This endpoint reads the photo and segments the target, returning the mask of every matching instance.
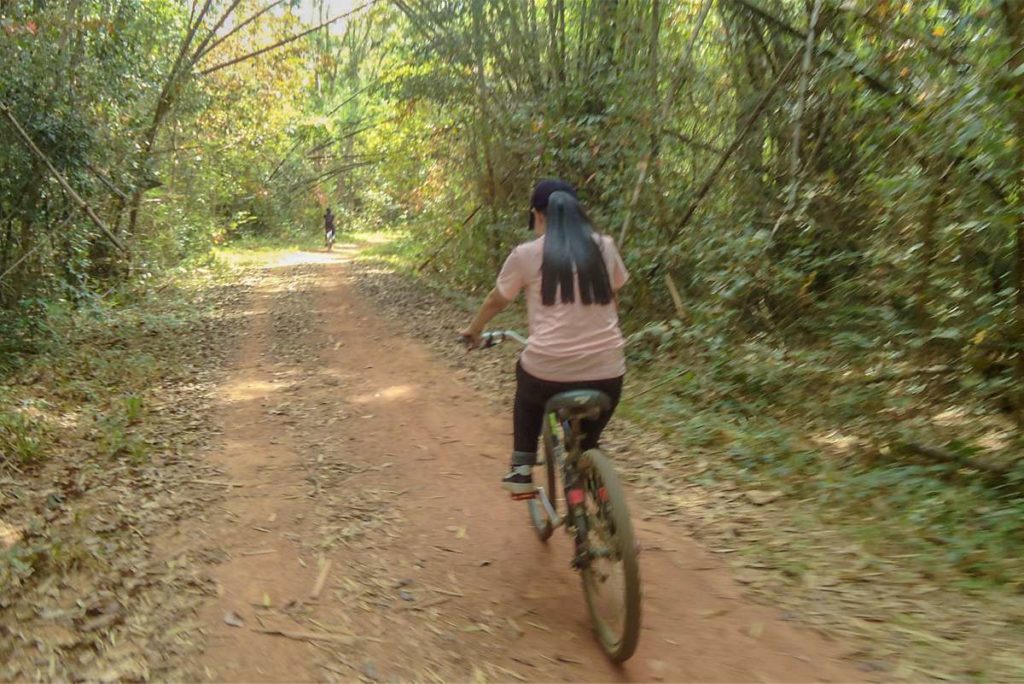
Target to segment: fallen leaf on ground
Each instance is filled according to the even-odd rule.
[[[777,500],[782,496],[782,492],[777,490],[773,491],[755,490],[747,490],[745,493],[746,498],[752,503],[756,505],[765,505],[773,502]]]
[[[1,520],[0,521],[0,548],[7,549],[11,548],[16,543],[21,540],[22,534],[19,529]]]

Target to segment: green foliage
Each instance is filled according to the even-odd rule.
[[[25,466],[33,464],[40,459],[43,453],[43,443],[45,438],[41,427],[25,416],[22,412],[12,408],[8,409],[0,409],[0,463],[7,462],[19,466]],[[0,402],[1,408],[4,402]]]
[[[188,7],[168,0],[136,1],[89,0],[71,5],[7,2],[0,18],[0,140],[0,364],[9,368],[21,354],[36,352],[34,339],[45,335],[46,305],[64,302],[79,305],[133,280],[146,280],[234,236],[318,229],[314,196],[297,192],[292,179],[271,179],[273,167],[292,145],[296,132],[293,123],[306,99],[303,61],[296,58],[295,44],[204,77],[200,71],[215,62],[244,57],[253,44],[269,44],[295,32],[298,22],[292,13],[268,14],[234,32],[233,27],[262,8],[259,2],[205,5],[199,13],[197,31],[190,31]],[[122,254],[58,184],[59,174],[128,249]],[[19,124],[43,155],[34,154],[15,127]],[[192,56],[181,63],[174,61],[178,52]]]
[[[751,337],[764,349],[835,352],[815,363],[843,369],[866,351],[875,361],[962,364],[964,348],[980,333],[1007,345],[1016,339],[1012,259],[1021,198],[1013,191],[1018,165],[1013,96],[1003,87],[1013,44],[1010,21],[978,2],[951,8],[938,2],[825,10],[817,20],[819,48],[809,66],[793,71],[749,131],[745,124],[785,63],[806,46],[798,34],[809,19],[803,7],[732,0],[713,9],[696,39],[692,62],[678,66],[697,27],[697,8],[668,3],[470,2],[455,7],[422,0],[364,19],[359,27],[386,49],[381,60],[367,60],[365,40],[321,46],[350,70],[332,73],[331,90],[346,98],[368,82],[378,85],[336,114],[338,121],[370,119],[376,123],[345,150],[383,161],[345,174],[342,214],[385,225],[398,222],[423,245],[423,263],[450,285],[475,292],[488,286],[508,247],[529,237],[521,230],[526,194],[538,176],[559,175],[577,184],[597,226],[617,236],[628,214],[632,223],[623,248],[635,277],[623,300],[626,324],[635,330],[674,311],[663,278],[674,278],[697,333],[679,344],[717,342],[724,356],[712,370],[728,385],[731,374],[753,374],[736,381],[779,396],[794,365],[736,369]],[[968,383],[984,381],[992,408],[1003,408],[1022,380],[1010,377],[1004,351],[961,370]],[[839,415],[882,407],[875,387],[840,402]],[[734,138],[737,145],[705,196],[695,192]],[[637,186],[638,164],[652,155],[646,185]],[[692,205],[697,211],[684,229],[679,221]]]
[[[703,478],[734,480],[750,487],[781,486],[796,499],[816,501],[831,523],[847,529],[878,555],[909,554],[932,574],[1011,585],[1016,581],[1024,538],[1021,513],[1024,505],[1018,467],[997,487],[983,473],[954,462],[918,462],[883,445],[899,440],[910,442],[936,429],[927,422],[907,421],[901,437],[870,433],[856,438],[858,424],[878,429],[873,414],[921,405],[917,395],[909,404],[882,383],[856,383],[851,390],[827,392],[823,387],[814,399],[792,391],[766,394],[760,402],[756,396],[770,391],[771,373],[687,374],[659,388],[656,381],[670,372],[662,365],[662,374],[643,373],[643,384],[653,383],[629,408],[631,415],[672,427],[668,437],[689,451],[724,453],[729,457],[709,456],[710,469]],[[962,441],[948,447],[968,458],[989,458],[987,452]],[[806,430],[816,431],[819,436],[809,443]],[[833,421],[842,419],[846,424],[839,428]]]

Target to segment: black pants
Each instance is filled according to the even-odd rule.
[[[583,420],[582,425],[584,436],[581,445],[584,450],[597,447],[601,433],[609,421],[620,400],[623,384],[623,377],[590,381],[568,382],[555,382],[539,379],[526,372],[518,363],[516,370],[517,386],[514,404],[514,450],[520,458],[528,454],[536,454],[543,425],[545,407],[548,400],[556,394],[570,390],[589,389],[601,391],[610,397],[612,403],[610,410],[603,412],[596,420]]]

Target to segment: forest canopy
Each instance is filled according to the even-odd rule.
[[[599,228],[615,237],[635,277],[622,303],[639,362],[697,369],[718,388],[711,401],[735,402],[774,416],[801,407],[810,420],[840,421],[921,456],[962,463],[987,454],[989,475],[1020,482],[1013,456],[1024,399],[1024,2],[806,0],[399,0],[356,3],[249,0],[77,0],[59,3],[4,0],[0,7],[0,351],[7,367],[34,351],[54,306],[82,306],[207,256],[213,246],[235,239],[318,234],[322,211],[331,205],[343,231],[397,231],[413,253],[413,267],[424,276],[476,294],[486,288],[509,247],[525,239],[526,196],[538,177],[561,177],[575,184]],[[843,397],[805,406],[799,402],[823,393]]]

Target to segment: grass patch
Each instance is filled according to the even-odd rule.
[[[413,230],[395,230],[387,232],[358,231],[345,235],[352,241],[365,246],[356,257],[358,261],[383,263],[399,272],[409,274],[415,273],[423,260],[423,249],[422,242],[418,242],[414,237]]]
[[[240,238],[214,248],[209,256],[212,261],[219,263],[222,267],[241,268],[264,265],[277,256],[295,252],[324,250],[323,240],[313,236],[301,239],[287,236],[283,237],[271,236],[269,237],[250,237]]]

